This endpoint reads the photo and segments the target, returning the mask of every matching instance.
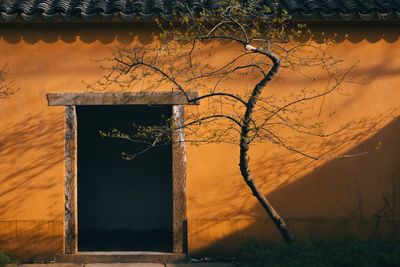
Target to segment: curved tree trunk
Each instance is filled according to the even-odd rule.
[[[256,197],[276,226],[287,243],[291,243],[295,240],[287,228],[284,220],[276,211],[258,188],[254,181],[249,168],[249,154],[248,156],[250,142],[249,138],[250,124],[255,106],[260,95],[263,89],[266,85],[273,77],[277,72],[280,66],[280,61],[275,54],[269,51],[259,49],[249,45],[246,45],[244,49],[265,55],[274,62],[270,70],[260,82],[255,86],[247,104],[246,111],[242,121],[240,144],[240,170],[243,178],[255,197]]]

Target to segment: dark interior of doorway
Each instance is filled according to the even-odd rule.
[[[78,144],[77,143],[78,180],[78,251],[153,251],[172,252],[172,145],[166,145],[149,150],[132,160],[122,160],[122,152],[133,153],[140,151],[144,148],[143,144],[134,143],[127,140],[101,137],[99,131],[107,132],[116,129],[128,133],[134,133],[133,124],[140,125],[158,125],[166,123],[166,118],[171,118],[172,106],[154,106],[134,105],[132,106],[77,106]]]

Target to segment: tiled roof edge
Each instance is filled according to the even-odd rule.
[[[0,0],[0,22],[11,22],[21,20],[25,22],[36,22],[40,20],[44,22],[88,22],[95,21],[108,22],[119,21],[123,22],[146,21],[150,21],[157,17],[162,19],[171,20],[176,16],[180,17],[188,15],[181,1],[172,0],[54,0],[38,0],[34,1],[26,0]],[[318,1],[296,0],[281,0],[279,2],[282,8],[287,10],[294,20],[328,22],[360,22],[371,21],[375,22],[384,21],[400,21],[400,0],[388,0],[376,1],[366,0],[362,4],[358,1],[350,0],[338,1],[340,0],[322,0]],[[216,0],[202,1],[194,0],[190,2],[191,7],[198,10],[204,8],[213,9],[218,5]],[[256,3],[270,6],[269,1]],[[380,2],[379,6],[376,2]]]

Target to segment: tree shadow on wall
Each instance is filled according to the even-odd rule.
[[[332,158],[317,162],[297,157],[291,157],[286,153],[278,153],[255,160],[253,168],[257,182],[275,207],[286,220],[290,229],[298,239],[302,240],[312,237],[332,239],[355,235],[365,238],[370,238],[377,235],[383,238],[400,238],[400,196],[393,196],[400,193],[400,188],[393,190],[393,178],[398,179],[394,186],[400,186],[400,145],[398,138],[400,131],[400,117],[387,114],[360,123],[357,129],[358,133],[344,132],[329,139],[322,143],[304,144],[313,150],[328,151],[328,155],[340,153],[351,157]],[[258,204],[251,206],[254,218],[233,219],[226,218],[216,219],[207,219],[207,214],[201,219],[189,221],[189,238],[189,246],[197,249],[191,252],[193,257],[207,257],[228,259],[239,254],[240,245],[248,239],[281,241],[279,233]],[[388,218],[377,217],[386,206],[383,196],[387,196],[392,202],[392,217]],[[220,210],[224,208],[222,203],[240,197],[238,192],[225,192],[226,200],[218,202],[212,209]],[[249,190],[244,185],[242,191],[250,196]],[[240,207],[231,214],[234,218]]]
[[[26,114],[23,119],[16,123],[12,123],[0,130],[0,220],[0,248],[11,256],[24,260],[32,258],[41,259],[49,257],[62,250],[63,216],[63,178],[62,173],[64,158],[64,122],[63,113],[56,114],[42,113]]]

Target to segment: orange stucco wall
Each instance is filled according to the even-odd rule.
[[[351,128],[325,139],[308,137],[297,144],[308,152],[329,151],[336,155],[363,154],[347,158],[326,158],[317,162],[297,155],[270,144],[252,146],[251,166],[258,183],[298,237],[305,238],[313,234],[331,238],[351,234],[358,234],[365,237],[372,233],[375,214],[384,207],[383,195],[389,203],[385,211],[390,218],[381,223],[381,235],[390,235],[397,221],[389,219],[400,217],[400,144],[398,137],[400,130],[400,40],[396,25],[372,28],[358,26],[346,27],[338,25],[329,27],[328,31],[339,32],[338,43],[330,53],[352,64],[359,61],[357,71],[363,82],[347,84],[342,91],[315,102],[311,108],[313,119],[323,119],[328,122],[325,129],[330,130],[351,121],[355,122]],[[0,101],[0,249],[23,258],[52,258],[55,253],[61,253],[63,245],[64,189],[64,107],[48,107],[46,94],[52,92],[86,91],[86,84],[95,81],[101,74],[97,60],[109,54],[112,47],[122,40],[130,40],[137,35],[141,41],[148,41],[152,27],[147,25],[117,26],[63,26],[25,25],[0,25],[0,64],[8,63],[9,77],[14,77],[14,86],[21,89],[8,99]],[[187,207],[189,252],[196,255],[230,254],[236,251],[241,242],[249,238],[279,239],[277,233],[243,183],[238,168],[238,146],[226,144],[214,144],[197,147],[188,145],[187,150]],[[285,94],[306,86],[323,86],[323,81],[312,84],[298,76],[282,71],[271,86],[272,93]],[[226,50],[221,49],[216,56],[223,58]],[[325,31],[325,27],[315,27],[319,31]]]

